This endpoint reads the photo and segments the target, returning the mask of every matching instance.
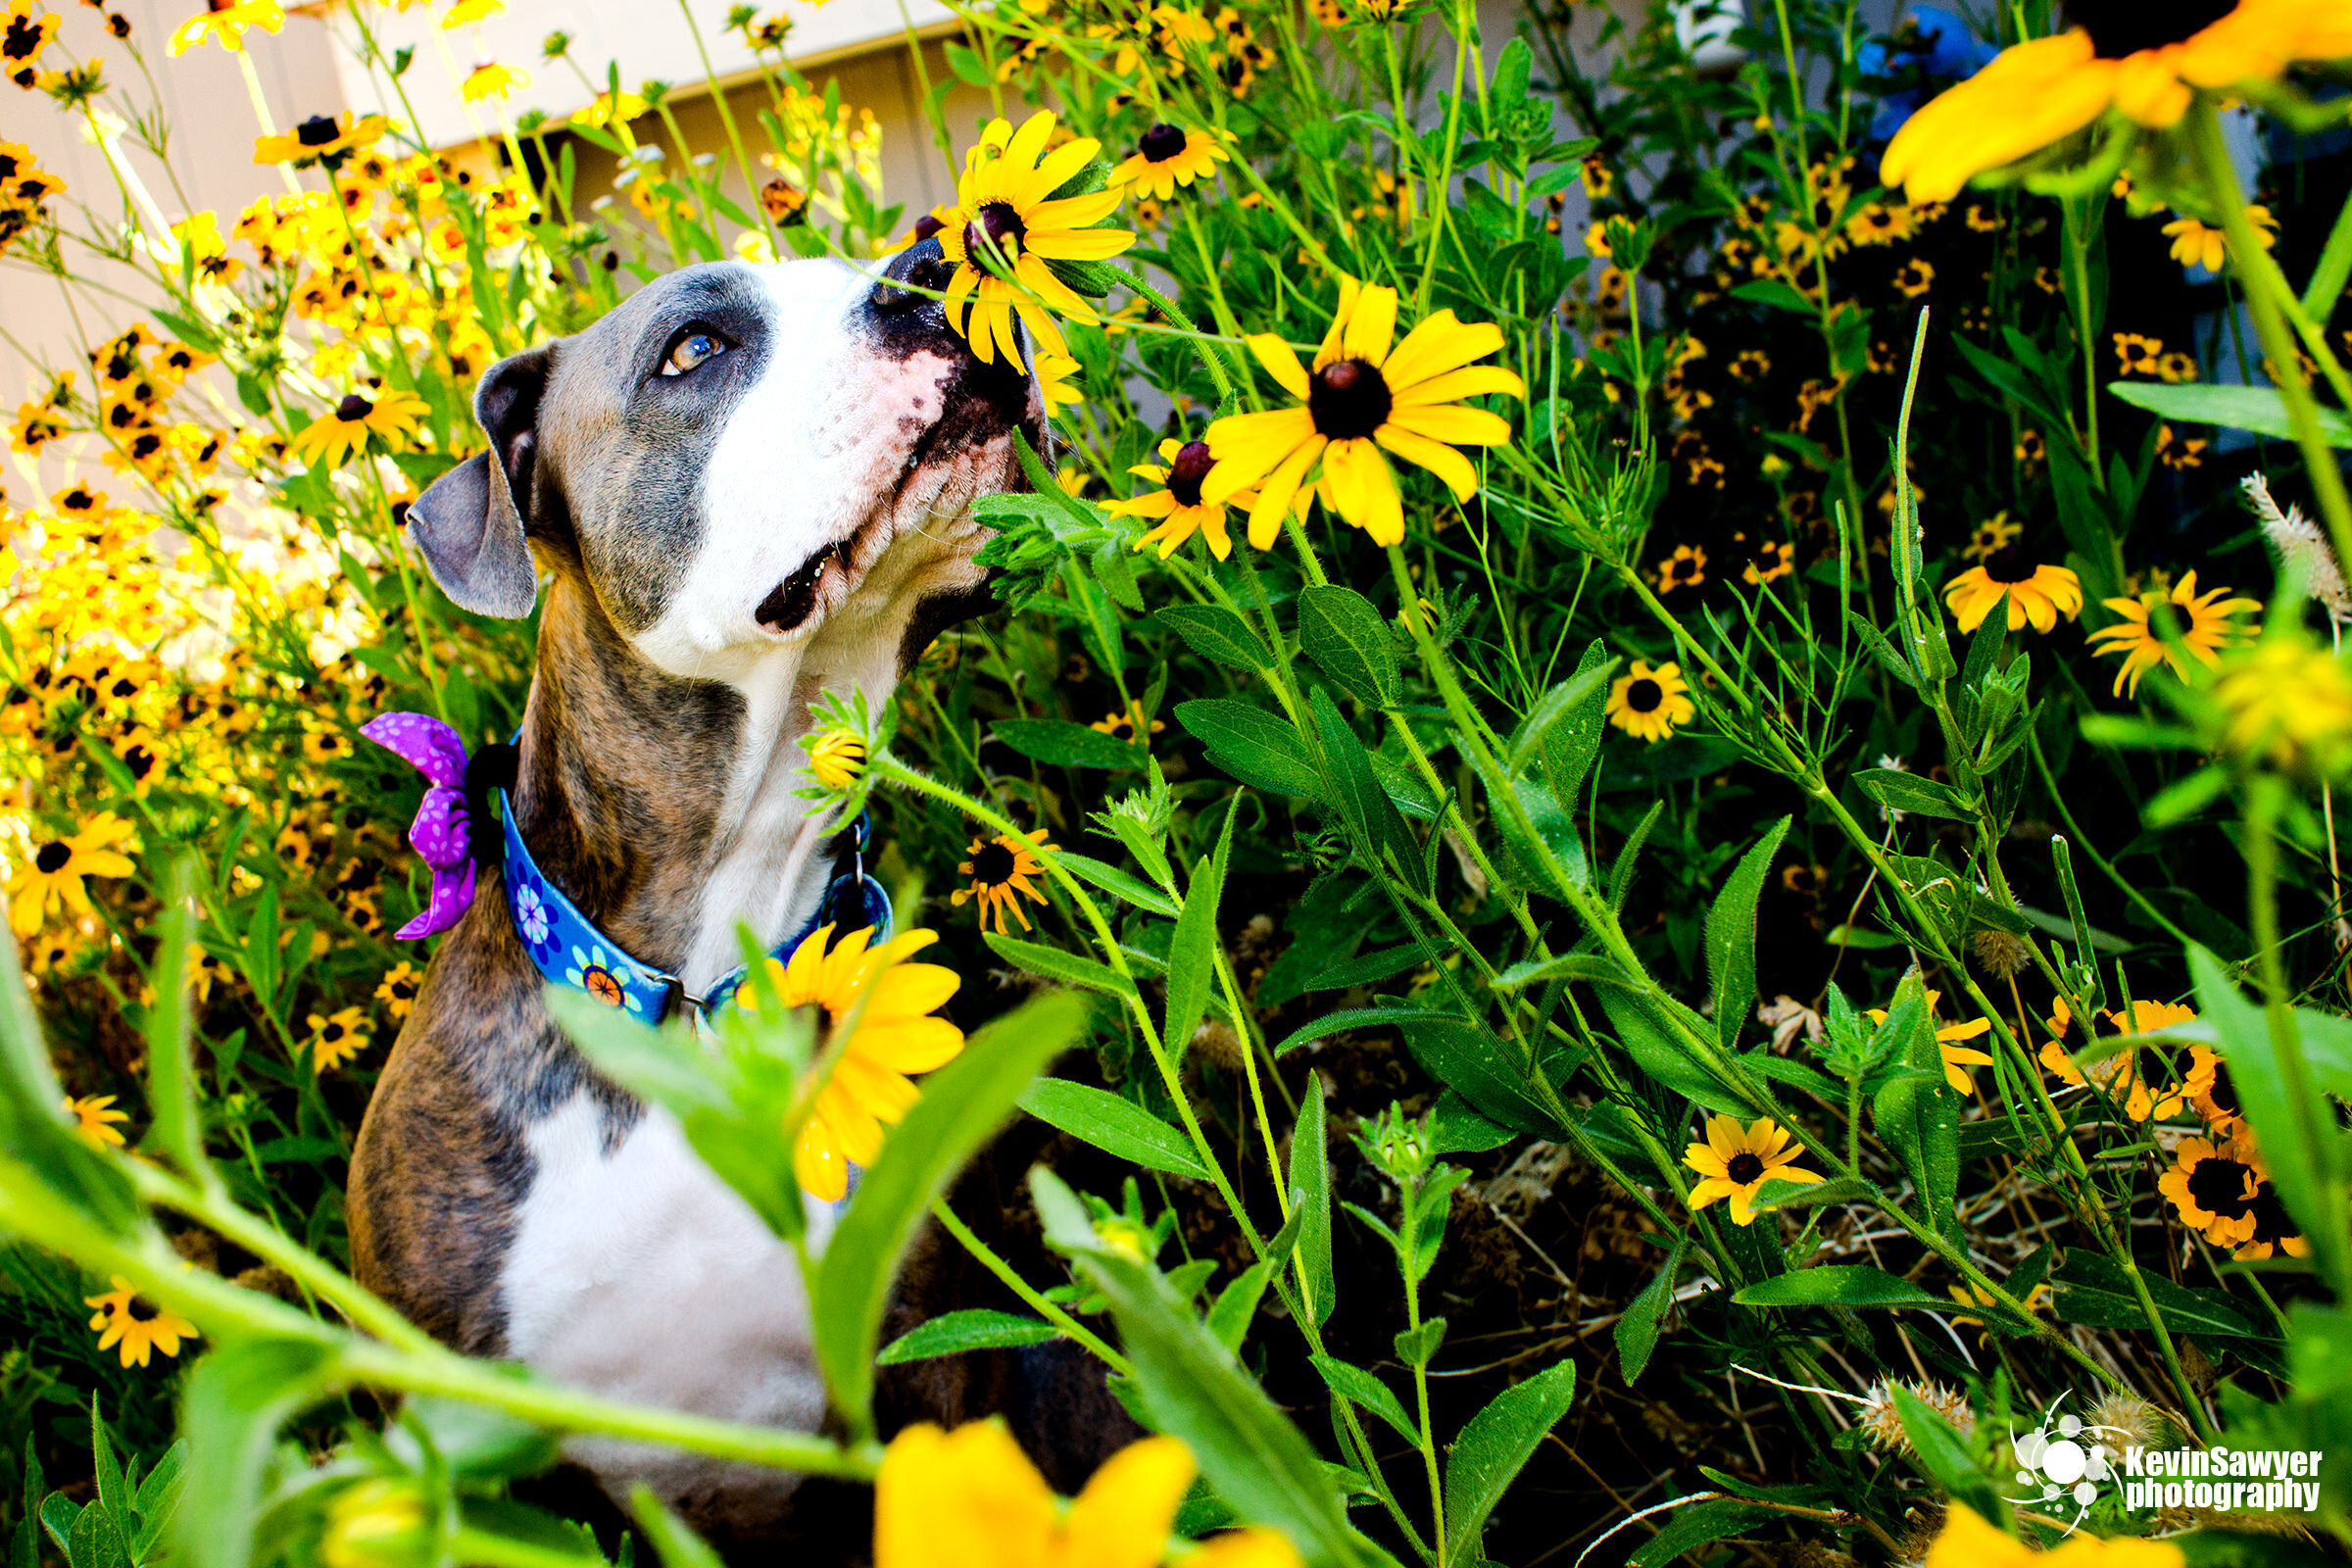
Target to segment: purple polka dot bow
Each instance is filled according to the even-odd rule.
[[[400,939],[417,939],[443,932],[456,925],[472,902],[476,871],[472,857],[470,813],[466,800],[466,748],[456,729],[428,713],[384,712],[360,729],[362,735],[410,761],[431,782],[409,829],[409,840],[432,871],[431,893],[426,908],[394,935]]]

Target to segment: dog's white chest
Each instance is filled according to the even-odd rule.
[[[673,1117],[650,1106],[615,1147],[606,1150],[599,1107],[584,1092],[530,1127],[524,1136],[536,1166],[501,1278],[509,1352],[551,1379],[615,1398],[757,1424],[815,1430],[825,1414],[824,1389],[813,1358],[808,1303],[796,1260],[747,1204],[695,1155]],[[596,1441],[574,1444],[566,1451],[598,1472],[626,1471],[670,1494],[706,1479],[707,1462],[634,1446]],[[820,1247],[833,1222],[829,1207],[811,1215],[811,1250]],[[793,1478],[764,1472],[767,1485],[788,1491]]]

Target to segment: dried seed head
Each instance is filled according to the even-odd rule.
[[[2032,960],[2031,948],[2023,937],[1997,928],[1987,927],[1977,931],[1970,941],[1979,969],[1996,979],[2008,979],[2028,967]]]
[[[2270,494],[2265,477],[2259,472],[2247,475],[2240,483],[2265,534],[2283,566],[2302,575],[2308,590],[2337,624],[2352,622],[2352,596],[2334,551],[2318,524],[2291,505],[2282,513]]]
[[[2153,1405],[2132,1394],[2111,1391],[2092,1403],[2087,1410],[2087,1424],[2096,1439],[2119,1452],[2129,1447],[2153,1447],[2159,1436],[2170,1431],[2169,1423]]]
[[[1865,1396],[1858,1423],[1880,1449],[1909,1451],[1911,1446],[1893,1396],[1894,1383],[1875,1383]],[[1973,1432],[1976,1417],[1962,1393],[1932,1381],[1906,1381],[1899,1385],[1946,1420],[1965,1437]]]

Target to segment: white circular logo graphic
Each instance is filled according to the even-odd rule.
[[[2099,1497],[2101,1486],[2113,1481],[2116,1450],[2093,1435],[2107,1433],[2123,1436],[2119,1429],[2087,1426],[2072,1413],[2054,1414],[2067,1396],[2061,1393],[2041,1413],[2041,1424],[2022,1437],[2010,1430],[2010,1442],[2017,1466],[2015,1480],[2032,1494],[2006,1499],[2018,1503],[2050,1507],[2071,1500],[2077,1507],[2068,1527],[2069,1535]]]

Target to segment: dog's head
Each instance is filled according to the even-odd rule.
[[[1017,428],[1042,450],[1042,407],[1033,383],[1005,366],[979,364],[926,293],[946,277],[930,240],[876,274],[834,260],[696,266],[655,280],[586,330],[504,359],[482,377],[474,407],[490,447],[438,479],[411,508],[408,526],[434,577],[458,604],[481,613],[524,616],[536,598],[533,547],[558,576],[574,576],[624,639],[669,675],[726,680],[838,620],[881,617],[903,624],[913,653],[944,623],[985,603],[984,572],[971,559],[988,534],[970,516],[974,500],[1021,482],[1011,438]]]

